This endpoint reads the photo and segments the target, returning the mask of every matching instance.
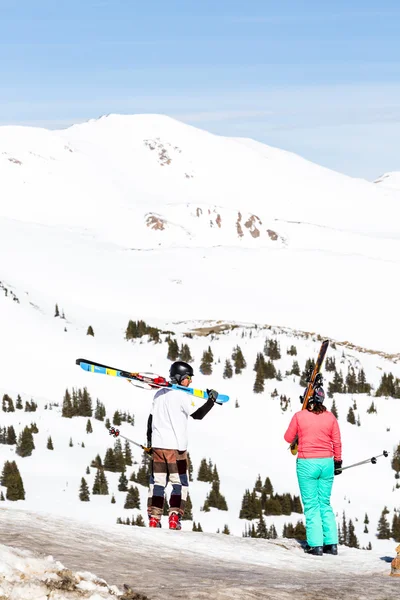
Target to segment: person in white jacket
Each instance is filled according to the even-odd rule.
[[[208,398],[205,404],[195,409],[195,397],[178,390],[169,388],[162,388],[154,395],[152,410],[149,416],[147,431],[147,446],[151,448],[152,462],[152,470],[150,478],[148,505],[149,527],[161,527],[161,517],[163,512],[165,489],[169,481],[173,485],[169,505],[169,529],[180,530],[181,526],[180,520],[184,513],[188,490],[188,466],[187,461],[188,431],[188,417],[201,420],[210,411],[218,397],[218,393],[214,389],[207,390]],[[193,368],[187,363],[179,361],[172,363],[170,370],[170,381],[184,387],[188,387],[193,377]]]

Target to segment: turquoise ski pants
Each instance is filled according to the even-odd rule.
[[[334,476],[334,462],[333,458],[313,458],[308,459],[297,459],[297,474],[306,521],[306,525],[307,543],[312,547],[338,543],[338,537],[336,521],[333,511],[330,504],[330,498]]]

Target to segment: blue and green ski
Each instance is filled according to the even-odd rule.
[[[146,389],[161,388],[170,388],[185,392],[199,398],[207,399],[208,395],[206,391],[194,388],[185,387],[170,383],[163,377],[152,373],[130,372],[100,364],[90,360],[81,358],[76,360],[76,364],[80,366],[84,370],[90,372],[104,374],[111,376],[123,378],[135,384],[135,381],[141,387]],[[218,394],[217,403],[223,404],[229,401],[229,395]]]

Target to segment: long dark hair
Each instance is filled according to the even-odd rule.
[[[321,414],[327,410],[325,406],[323,404],[314,402],[309,402],[307,408],[309,411],[314,413],[315,414]]]

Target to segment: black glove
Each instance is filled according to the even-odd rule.
[[[207,389],[206,391],[208,395],[208,399],[211,399],[215,403],[218,397],[218,392],[212,389]]]
[[[334,475],[338,475],[342,474],[342,468],[341,470],[342,464],[342,460],[338,461],[334,461]]]

